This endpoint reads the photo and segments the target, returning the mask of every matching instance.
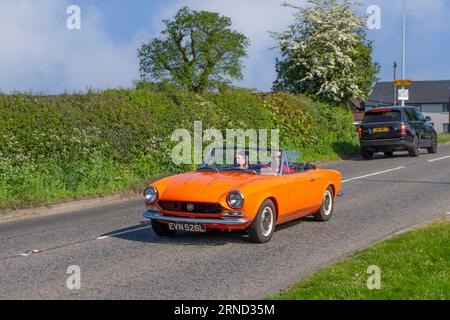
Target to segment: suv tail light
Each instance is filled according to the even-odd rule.
[[[358,129],[359,138],[362,138],[362,129],[360,126]]]
[[[406,124],[402,124],[401,127],[401,132],[402,136],[406,136],[407,134],[407,128]]]

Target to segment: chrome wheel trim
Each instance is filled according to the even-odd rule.
[[[323,210],[325,215],[328,216],[331,214],[333,207],[333,198],[331,192],[328,190],[327,190],[324,196],[323,203]]]
[[[267,237],[272,231],[274,223],[273,212],[271,208],[267,206],[268,207],[265,207],[261,215],[261,228],[263,236]]]

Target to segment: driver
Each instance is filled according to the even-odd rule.
[[[237,150],[235,160],[237,168],[244,170],[249,168],[248,160],[248,156],[246,154],[244,150]]]

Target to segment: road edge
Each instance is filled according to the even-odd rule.
[[[117,194],[102,196],[97,196],[76,200],[70,200],[53,205],[34,208],[21,209],[3,212],[0,213],[0,223],[15,221],[30,218],[54,215],[73,212],[81,210],[90,209],[100,206],[103,206],[125,202],[139,199],[142,195],[132,192],[122,192]]]

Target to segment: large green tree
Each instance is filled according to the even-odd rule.
[[[367,99],[368,94],[379,70],[379,66],[372,61],[373,42],[367,40],[366,33],[366,20],[355,12],[352,7],[352,2],[346,0],[339,5],[336,0],[308,0],[309,5],[304,7],[298,7],[287,4],[284,5],[295,9],[295,23],[290,26],[287,32],[273,33],[274,37],[278,40],[282,55],[281,59],[277,59],[276,68],[278,76],[273,89],[298,93],[305,93],[325,101],[341,102],[351,99]]]
[[[159,81],[169,81],[179,86],[195,92],[202,92],[206,90],[214,89],[229,83],[234,79],[242,79],[242,58],[246,56],[246,49],[249,44],[248,38],[242,34],[231,29],[231,18],[221,16],[217,13],[204,11],[193,11],[184,6],[176,15],[173,20],[164,20],[165,28],[162,32],[162,36],[142,45],[138,52],[140,63],[140,71],[142,80]]]

